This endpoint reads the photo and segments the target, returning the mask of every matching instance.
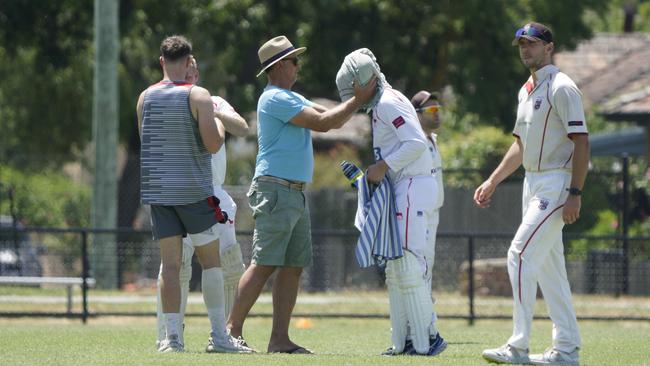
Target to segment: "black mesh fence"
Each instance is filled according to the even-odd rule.
[[[150,232],[129,230],[41,229],[24,228],[0,243],[1,268],[0,280],[0,316],[55,316],[80,317],[110,315],[152,315],[155,310],[155,290],[160,260],[157,243],[152,240]],[[650,259],[644,249],[650,242],[650,237],[623,238],[619,236],[589,237],[567,234],[564,239],[567,271],[574,295],[574,301],[579,318],[593,319],[629,319],[650,320]],[[440,232],[437,241],[433,286],[439,317],[475,319],[511,317],[512,301],[506,258],[512,233],[462,233]],[[302,275],[301,298],[307,302],[295,311],[311,316],[385,317],[389,314],[382,267],[359,268],[354,253],[358,233],[353,230],[313,230],[314,262]],[[250,262],[252,231],[241,231],[238,236],[245,262]],[[204,313],[196,294],[187,310],[195,315]],[[269,315],[270,303],[257,309],[257,315]],[[536,315],[542,317],[546,315],[543,302],[539,300]],[[34,279],[33,283],[20,283],[17,278]],[[605,246],[609,249],[578,249]],[[91,279],[83,286],[83,277]],[[576,245],[584,241],[593,245]],[[79,281],[71,284],[72,278]]]

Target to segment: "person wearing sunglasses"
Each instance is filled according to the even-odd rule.
[[[300,69],[299,56],[306,51],[305,47],[295,48],[285,36],[277,36],[260,46],[258,54],[262,69],[257,75],[267,74],[268,83],[258,101],[257,111],[258,129],[258,152],[254,176],[248,195],[255,222],[251,263],[241,278],[236,299],[228,321],[228,327],[232,336],[240,339],[245,319],[257,299],[269,277],[277,271],[273,286],[273,324],[267,351],[273,353],[308,354],[312,351],[293,343],[288,332],[291,315],[295,304],[302,270],[312,263],[311,220],[304,191],[307,183],[312,180],[314,159],[311,136],[311,130],[325,132],[331,129],[339,128],[373,95],[376,82],[372,80],[362,87],[355,85],[353,98],[329,110],[292,91]]]
[[[543,24],[532,22],[517,30],[513,42],[519,49],[520,59],[531,75],[519,91],[517,117],[513,133],[515,140],[501,162],[488,179],[477,188],[474,194],[474,201],[479,207],[488,208],[497,185],[522,165],[526,171],[523,190],[523,218],[508,251],[507,265],[514,298],[513,334],[501,348],[483,350],[483,357],[491,362],[515,364],[529,363],[539,365],[579,365],[580,336],[565,266],[562,231],[565,224],[572,224],[579,218],[582,192],[588,168],[589,154],[588,136],[580,90],[572,80],[551,63],[554,49],[553,35],[550,29]],[[544,353],[529,355],[529,343],[538,284],[542,292],[553,324],[552,345]]]
[[[420,123],[426,135],[427,139],[428,150],[431,154],[433,163],[431,171],[437,182],[437,190],[436,201],[433,207],[432,218],[428,223],[428,231],[427,244],[425,248],[426,254],[425,256],[428,270],[427,277],[428,287],[435,305],[435,299],[432,292],[432,276],[435,257],[436,235],[439,222],[439,213],[444,201],[444,188],[443,183],[442,160],[438,146],[437,135],[441,125],[441,121],[439,111],[441,108],[437,93],[421,90],[414,95],[411,99],[411,103],[415,109]],[[432,313],[432,321],[436,322],[436,314],[434,310]]]

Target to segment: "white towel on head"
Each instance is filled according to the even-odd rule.
[[[377,75],[377,92],[373,98],[367,103],[361,106],[361,109],[371,110],[377,103],[385,87],[389,86],[383,73],[381,73],[380,68],[372,51],[366,48],[362,48],[352,52],[346,56],[336,76],[336,82],[340,97],[342,101],[346,101],[354,95],[353,82],[358,81],[360,85],[364,85],[371,79],[373,75]]]

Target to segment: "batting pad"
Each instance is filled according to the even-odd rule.
[[[391,338],[395,352],[399,353],[403,352],[406,340],[407,330],[407,318],[405,305],[402,296],[396,271],[392,263],[396,261],[394,260],[388,262],[386,268],[386,284],[388,289],[391,327]]]
[[[235,244],[223,250],[220,254],[223,273],[225,306],[225,316],[228,317],[232,309],[233,304],[237,294],[238,284],[239,280],[244,272],[245,268],[242,256],[241,248],[239,243],[235,243]]]
[[[162,265],[161,265],[157,282],[157,331],[158,335],[157,336],[157,342],[161,342],[166,339],[166,328],[165,321],[163,315],[162,308],[161,283],[161,279]]]
[[[223,273],[220,266],[202,270],[202,291],[205,305],[207,309],[210,320],[212,331],[217,334],[222,334],[225,330],[225,317],[224,290]]]
[[[388,263],[393,263],[405,310],[406,315],[410,330],[413,345],[417,353],[426,354],[429,349],[429,339],[433,305],[430,292],[419,262],[415,256],[411,252],[405,251],[404,257]]]

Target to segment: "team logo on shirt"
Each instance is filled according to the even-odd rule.
[[[542,198],[540,201],[538,208],[541,210],[546,210],[548,206],[550,200]]]
[[[569,121],[568,124],[570,126],[581,126],[583,125],[583,121]]]
[[[396,216],[397,220],[402,220],[403,218],[403,217],[402,213],[398,212],[397,211]]]
[[[542,103],[543,99],[542,97],[537,97],[535,100],[534,105],[534,109],[537,110],[540,108]]]
[[[403,117],[401,115],[394,120],[393,119],[392,123],[396,129],[400,127],[406,123]]]

